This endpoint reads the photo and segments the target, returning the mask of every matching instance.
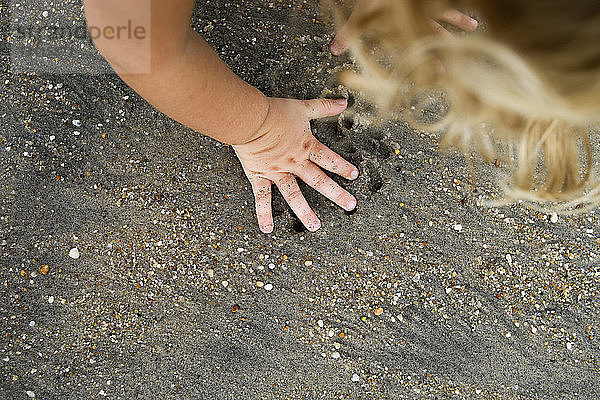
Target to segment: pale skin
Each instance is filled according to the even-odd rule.
[[[123,80],[151,104],[166,115],[195,130],[233,147],[251,184],[255,199],[256,213],[259,227],[262,232],[269,233],[274,229],[271,206],[272,184],[276,186],[292,210],[309,231],[320,229],[321,223],[298,187],[297,177],[344,209],[350,211],[358,205],[355,198],[322,171],[326,170],[348,179],[356,179],[359,173],[357,168],[317,140],[311,132],[309,120],[338,115],[346,109],[347,101],[326,99],[304,100],[269,98],[234,74],[199,34],[192,30],[189,23],[195,0],[83,0],[88,24],[96,27],[119,26],[130,20],[135,25],[149,25],[140,15],[151,4],[150,36],[150,46],[144,46],[143,40],[116,40],[101,36],[94,39],[94,43]],[[148,73],[132,73],[141,60],[148,62],[150,67]],[[342,40],[350,40],[352,35],[348,35]]]

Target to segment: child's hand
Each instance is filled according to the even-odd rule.
[[[273,222],[271,204],[271,184],[275,184],[295,214],[310,231],[316,231],[321,225],[319,220],[303,196],[296,180],[296,176],[347,211],[356,208],[357,203],[355,198],[326,175],[319,167],[326,169],[348,179],[355,179],[358,175],[358,169],[321,143],[312,135],[309,120],[338,115],[347,108],[346,100],[335,100],[323,99],[302,101],[290,99],[270,98],[268,115],[254,139],[245,144],[232,146],[236,153],[251,184],[255,198],[257,216],[260,230],[265,233],[273,232]]]
[[[356,21],[362,18],[380,11],[383,6],[383,0],[358,0],[348,20],[337,33],[330,45],[330,52],[334,55],[341,55],[347,51],[351,42],[363,33],[356,28]],[[450,35],[450,32],[440,25],[436,20],[445,22],[465,31],[472,31],[476,30],[478,26],[478,21],[454,9],[448,9],[429,21],[434,30],[443,35]]]

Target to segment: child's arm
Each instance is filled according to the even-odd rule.
[[[108,39],[104,37],[95,38],[95,44],[125,82],[160,111],[187,126],[222,142],[233,145],[253,188],[260,228],[264,232],[271,232],[273,228],[271,212],[271,183],[275,183],[295,213],[310,230],[319,229],[320,222],[300,192],[294,176],[297,176],[345,209],[352,210],[356,205],[356,200],[320,170],[319,166],[350,179],[358,176],[358,170],[315,139],[310,130],[309,120],[341,113],[346,107],[346,103],[329,100],[302,101],[267,98],[258,90],[237,77],[219,58],[206,42],[190,28],[189,21],[195,0],[84,0],[88,24],[95,27],[118,26],[130,22],[134,25],[144,24],[143,15],[150,2],[152,6],[150,26],[145,29],[151,32],[151,46],[145,46],[143,40]],[[150,73],[133,74],[140,62],[150,62]]]

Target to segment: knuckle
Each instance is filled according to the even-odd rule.
[[[271,192],[268,190],[261,190],[255,193],[255,198],[258,202],[262,202],[267,201],[271,198]]]
[[[287,197],[289,201],[295,201],[300,199],[304,197],[303,196],[301,190],[298,188],[293,188],[287,193]]]
[[[324,174],[319,174],[315,176],[313,180],[315,186],[321,188],[326,185],[326,184],[328,181],[328,177]]]

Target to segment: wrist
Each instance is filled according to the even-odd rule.
[[[251,99],[248,99],[250,104],[252,104],[251,109],[255,111],[252,115],[251,121],[249,121],[248,126],[247,133],[228,144],[233,146],[246,144],[255,140],[264,134],[264,126],[270,111],[271,106],[270,99],[257,89],[249,85],[252,91],[254,92]]]

